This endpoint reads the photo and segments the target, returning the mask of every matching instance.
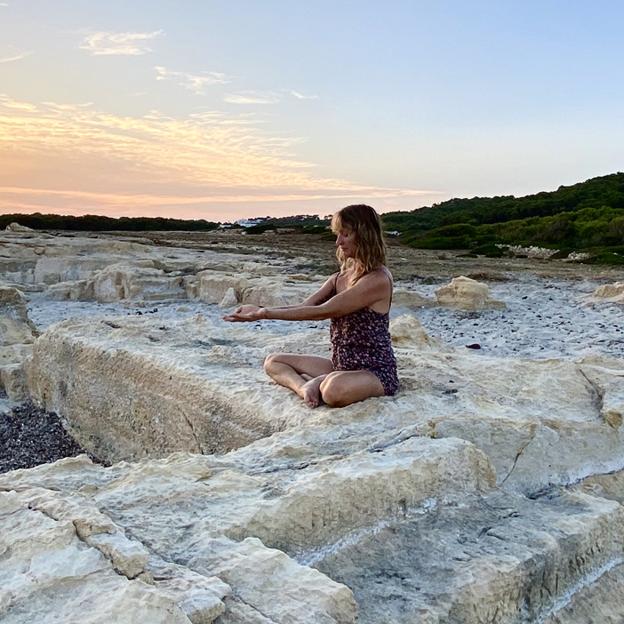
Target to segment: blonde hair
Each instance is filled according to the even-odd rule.
[[[386,247],[383,237],[380,217],[371,206],[363,205],[351,205],[341,209],[332,216],[331,229],[334,234],[338,234],[342,230],[349,230],[355,233],[356,250],[353,258],[345,258],[340,248],[337,249],[336,254],[342,271],[349,268],[354,269],[351,286],[364,275],[379,268],[386,263]]]

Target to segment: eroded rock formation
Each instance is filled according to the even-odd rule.
[[[516,623],[572,624],[589,621],[620,621],[624,615],[620,597],[624,585],[623,490],[624,360],[603,355],[538,360],[496,357],[450,347],[430,336],[411,313],[392,319],[391,328],[403,388],[396,396],[373,399],[341,409],[307,408],[290,392],[271,383],[260,369],[263,358],[274,350],[328,354],[327,323],[232,325],[219,320],[220,313],[162,319],[143,315],[64,320],[36,338],[25,314],[24,296],[7,287],[4,318],[19,319],[13,330],[33,352],[25,364],[24,387],[36,402],[63,415],[81,445],[112,464],[105,468],[84,456],[0,475],[0,620],[9,624],[64,621],[247,624]],[[254,302],[275,305],[299,299],[321,281],[239,256],[107,240],[70,239],[66,251],[56,236],[28,243],[12,232],[0,258],[5,274],[47,297],[109,301],[204,301],[207,306]],[[438,302],[474,311],[493,305],[484,284],[458,277]],[[413,309],[433,303],[399,284],[399,304]]]
[[[28,316],[24,294],[16,288],[0,284],[0,386],[12,400],[20,400],[27,397],[23,364],[26,359],[30,354],[37,332]]]
[[[592,300],[624,304],[624,282],[614,282],[616,283],[602,285],[595,289],[591,297]]]
[[[489,295],[489,287],[485,284],[464,276],[453,278],[449,284],[439,288],[435,292],[438,304],[471,311],[493,308],[504,308],[506,304],[491,299]]]

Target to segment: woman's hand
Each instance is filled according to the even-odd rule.
[[[237,308],[230,314],[223,317],[223,320],[230,322],[246,322],[262,320],[266,318],[265,312],[265,308],[260,307],[253,305],[242,305]]]

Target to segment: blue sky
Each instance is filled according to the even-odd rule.
[[[261,214],[328,213],[348,203],[366,201],[381,210],[410,209],[456,196],[533,193],[624,169],[624,89],[622,85],[624,4],[617,2],[397,2],[210,2],[53,2],[6,0],[0,3],[0,211],[169,215],[223,220]]]

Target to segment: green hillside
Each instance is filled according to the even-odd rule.
[[[504,196],[488,198],[455,199],[409,212],[386,213],[383,217],[385,229],[401,231],[400,240],[412,247],[434,249],[466,249],[474,253],[489,255],[503,254],[496,244],[549,247],[561,250],[562,255],[572,251],[585,251],[591,253],[593,261],[624,264],[624,173],[618,173],[595,178],[551,192],[543,192],[523,197]]]

